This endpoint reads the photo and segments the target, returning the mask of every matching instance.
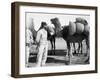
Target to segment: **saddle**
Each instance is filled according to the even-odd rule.
[[[85,19],[81,18],[76,18],[76,22],[71,22],[70,20],[69,25],[68,30],[69,28],[68,32],[69,30],[69,35],[74,35],[75,33],[80,34],[84,32],[85,34],[89,33],[89,30],[90,28],[87,21]]]

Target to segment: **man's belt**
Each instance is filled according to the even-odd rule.
[[[29,47],[32,45],[36,45],[36,43],[31,43],[33,44],[27,43],[26,42],[26,46],[30,46]]]
[[[31,43],[26,43],[26,47],[27,45],[29,48],[30,44]]]

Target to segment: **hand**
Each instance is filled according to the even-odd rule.
[[[37,45],[37,42],[35,40],[34,44]]]

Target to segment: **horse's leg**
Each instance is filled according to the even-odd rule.
[[[73,53],[72,55],[73,51],[73,43],[70,43],[70,57],[73,57]]]
[[[55,54],[55,47],[56,49],[55,42],[56,40],[54,36],[53,42],[54,46],[54,56]]]
[[[82,52],[81,51],[82,46],[81,42],[78,42],[78,54]]]
[[[82,51],[83,45],[82,47],[82,42],[80,42],[80,46],[81,52],[82,55]]]
[[[89,47],[90,49],[89,37],[87,37],[86,42],[87,48],[86,53],[88,57],[89,55]]]
[[[68,42],[67,44],[68,50],[68,54],[66,54],[66,58],[69,58],[67,60],[69,65],[70,63],[71,65],[71,59],[73,56],[72,51],[72,47],[73,43]]]
[[[66,47],[67,49],[65,59],[67,65],[68,65],[70,61],[69,56],[70,45],[71,44],[66,41]]]
[[[80,52],[80,43],[78,43],[78,55]]]
[[[82,42],[77,43],[79,44],[78,49],[78,55],[79,53],[82,54]]]
[[[77,52],[77,50],[75,44],[76,43],[73,43],[74,50],[74,54],[78,53]]]
[[[86,47],[87,45],[86,55],[84,56],[87,56],[85,60],[84,59],[84,63],[89,63],[90,55],[90,49],[89,51],[90,48],[89,37],[86,39]]]
[[[69,46],[66,40],[66,56],[68,56],[69,48]]]
[[[53,48],[53,44],[51,39],[50,38],[51,48],[50,54],[52,54]]]
[[[69,63],[70,65],[73,57],[72,51],[73,53],[72,49],[73,43],[70,43],[69,46],[70,46],[69,51]]]

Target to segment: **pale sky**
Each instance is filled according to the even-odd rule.
[[[55,18],[55,17],[59,18],[61,25],[61,26],[66,25],[70,24],[69,23],[69,21],[75,22],[75,20],[78,16],[79,17],[86,19],[88,22],[89,24],[90,22],[89,23],[90,19],[90,16],[88,15],[84,15],[70,14],[57,14],[43,13],[35,13],[29,12],[31,13],[26,13],[26,27],[30,27],[29,26],[33,21],[35,30],[38,30],[40,26],[42,21],[48,22],[47,23],[48,25],[53,26],[53,23],[52,25],[50,19]]]

